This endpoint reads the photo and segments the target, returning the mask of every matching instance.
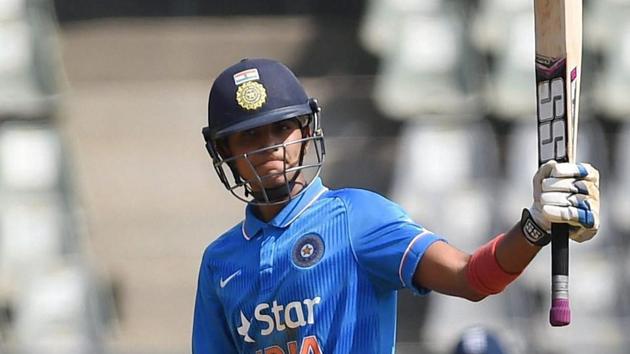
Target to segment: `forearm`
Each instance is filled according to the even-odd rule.
[[[469,259],[465,270],[467,282],[471,290],[483,297],[501,292],[509,284],[517,278],[534,257],[540,249],[540,246],[531,245],[523,235],[519,223],[506,233],[498,236],[478,248]]]
[[[503,238],[497,246],[495,255],[498,263],[505,272],[514,274],[522,272],[532,260],[540,250],[540,246],[533,245],[529,243],[523,234],[519,223],[517,223],[508,232],[504,234]]]
[[[427,249],[414,275],[414,281],[417,287],[424,286],[445,294],[462,297],[474,301],[480,300],[489,295],[499,293],[510,283],[515,280],[525,267],[529,264],[541,247],[531,245],[525,238],[518,223],[511,230],[493,239],[473,252],[473,255],[469,255],[444,242],[436,242]]]

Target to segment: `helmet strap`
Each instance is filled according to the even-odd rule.
[[[265,188],[264,191],[250,191],[256,202],[263,202],[265,203],[270,202],[272,203],[282,201],[288,197],[295,183],[294,178],[292,180],[278,187],[272,188]]]

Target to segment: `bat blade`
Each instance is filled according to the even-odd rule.
[[[536,55],[536,78],[538,145],[539,166],[553,159],[559,162],[575,162],[576,153],[582,48],[582,0],[534,0]],[[564,326],[569,324],[571,319],[569,305],[568,276],[568,224],[553,224],[552,229],[552,306],[550,312],[550,325],[555,326]]]

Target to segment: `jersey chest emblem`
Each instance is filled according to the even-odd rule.
[[[307,268],[313,266],[321,260],[325,251],[325,246],[323,240],[319,234],[308,234],[307,235],[301,236],[295,243],[292,249],[292,261],[296,267]]]

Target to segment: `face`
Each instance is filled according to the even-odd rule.
[[[297,166],[300,162],[302,143],[289,144],[304,137],[298,121],[294,118],[235,133],[227,137],[226,142],[229,155],[236,157],[247,153],[246,157],[237,158],[234,162],[241,177],[250,184],[252,190],[258,191],[264,188],[274,188],[285,184],[284,169]],[[256,152],[254,151],[278,144],[287,144],[287,145]],[[289,172],[286,177],[290,180],[294,177],[295,172]],[[262,187],[258,180],[257,176],[262,177]]]

